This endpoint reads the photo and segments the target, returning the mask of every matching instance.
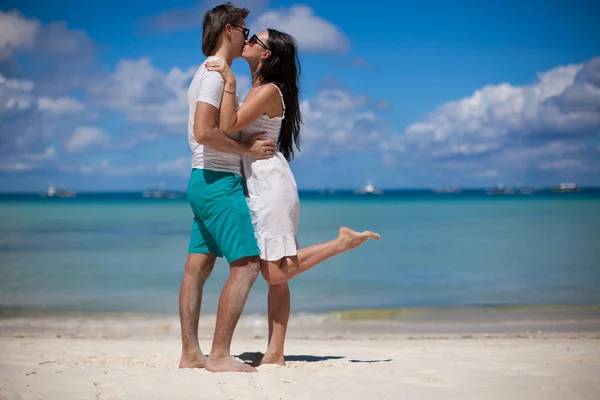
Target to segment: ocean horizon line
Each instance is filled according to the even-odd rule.
[[[381,194],[423,193],[444,194],[459,194],[467,192],[479,193],[488,191],[497,188],[497,186],[459,187],[461,186],[437,186],[433,187],[377,187],[383,193],[377,193],[374,195]],[[112,190],[79,190],[75,188],[68,189],[75,191],[78,196],[124,195],[141,195],[153,189]],[[360,188],[333,188],[326,187],[320,188],[298,189],[299,194],[317,194],[324,195],[347,194],[366,194],[364,193],[358,193]],[[47,193],[47,189],[41,189],[36,191],[0,191],[0,197],[27,196],[39,196]],[[554,190],[559,186],[523,185],[505,185],[504,188],[509,189],[524,189],[528,188],[533,189],[537,192],[546,192]],[[581,192],[561,192],[564,193],[600,192],[600,186],[583,186],[576,186]],[[165,188],[162,191],[170,193],[185,193],[185,189]],[[456,191],[452,192],[448,189],[453,189]]]

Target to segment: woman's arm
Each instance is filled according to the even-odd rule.
[[[251,124],[261,115],[265,113],[268,109],[272,108],[275,101],[280,101],[280,96],[278,90],[272,85],[263,85],[251,99],[246,100],[240,108],[236,110],[235,98],[236,88],[236,80],[227,63],[220,60],[207,62],[206,66],[209,71],[217,71],[221,73],[225,81],[224,91],[220,109],[220,117],[219,128],[226,133],[233,133],[243,129]]]

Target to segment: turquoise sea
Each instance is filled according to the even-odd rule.
[[[302,193],[299,241],[304,246],[334,238],[340,225],[377,231],[383,238],[330,260],[291,282],[293,312],[322,312],[338,310],[405,308],[459,308],[553,306],[600,306],[600,190],[572,194],[536,193],[529,196],[491,196],[482,191],[464,192],[460,194],[438,194],[427,191],[401,191],[379,196],[355,196],[348,193],[323,196],[310,192]],[[40,198],[36,195],[0,195],[0,308],[22,310],[130,311],[176,313],[179,286],[182,275],[191,223],[191,212],[185,199],[148,199],[137,193],[123,194],[83,194],[71,199]],[[220,259],[205,288],[203,310],[215,313],[218,296],[228,273],[227,263]],[[266,312],[266,286],[260,276],[250,295],[245,312]]]

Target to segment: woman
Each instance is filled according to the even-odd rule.
[[[299,215],[299,201],[296,183],[288,163],[294,157],[294,147],[299,149],[301,120],[298,83],[300,71],[296,44],[293,36],[271,29],[252,36],[243,49],[242,57],[249,63],[253,79],[252,87],[240,108],[235,110],[236,80],[227,63],[219,60],[206,62],[207,69],[220,72],[225,82],[223,97],[221,103],[219,128],[226,133],[241,131],[242,140],[259,132],[266,132],[266,136],[277,141],[277,151],[272,158],[261,160],[243,157],[243,167],[248,193],[248,202],[257,241],[261,254],[261,273],[269,285],[268,302],[269,336],[268,348],[260,364],[272,363],[284,365],[284,339],[290,312],[290,293],[287,281],[323,261],[342,252],[358,247],[369,239],[380,239],[379,235],[368,231],[359,233],[345,227],[340,228],[337,238],[332,241],[299,249],[296,238]]]

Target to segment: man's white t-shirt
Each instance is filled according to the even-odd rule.
[[[205,146],[197,143],[194,136],[194,120],[196,107],[196,103],[200,101],[207,103],[219,109],[220,107],[224,86],[224,81],[220,73],[216,71],[208,71],[205,66],[205,62],[219,59],[218,57],[212,56],[207,58],[201,65],[197,71],[188,89],[189,120],[188,125],[188,140],[190,148],[192,152],[192,168],[204,169],[229,172],[241,174],[241,156],[236,154],[226,153],[220,152]],[[239,138],[239,133],[227,135],[233,139]],[[236,108],[239,107],[239,101],[236,93]],[[216,126],[218,126],[219,116],[217,113],[217,122]]]

